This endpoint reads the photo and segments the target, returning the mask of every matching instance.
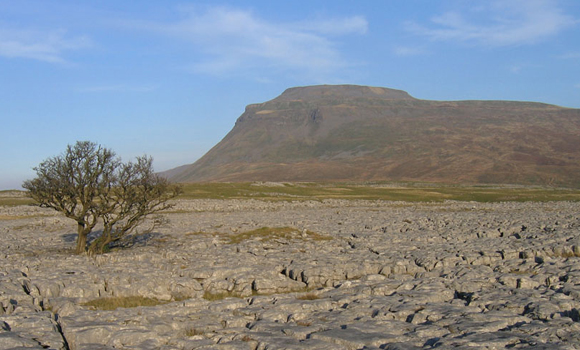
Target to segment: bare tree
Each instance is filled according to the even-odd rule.
[[[169,183],[167,179],[161,177],[154,173],[152,165],[152,157],[137,157],[136,163],[129,162],[121,165],[116,175],[115,185],[106,198],[102,198],[100,211],[104,226],[102,235],[91,243],[88,251],[92,254],[102,253],[111,244],[134,232],[138,225],[142,224],[147,216],[172,207],[167,201],[179,195],[181,188]],[[159,221],[155,220],[148,230],[152,230]]]
[[[44,160],[39,166],[34,168],[37,174],[36,178],[24,182],[22,186],[29,191],[29,195],[38,202],[41,206],[51,208],[61,212],[67,217],[76,221],[78,234],[76,252],[81,253],[85,251],[88,235],[96,225],[99,217],[100,198],[107,195],[111,188],[111,180],[119,163],[112,151],[87,141],[77,142],[74,146],[68,145],[64,154]]]
[[[76,253],[81,254],[87,251],[87,238],[101,218],[105,227],[100,242],[107,242],[107,235],[116,236],[129,234],[148,215],[170,207],[167,201],[181,193],[179,186],[169,184],[166,180],[154,174],[151,158],[144,157],[138,158],[136,163],[122,163],[115,155],[113,151],[89,141],[79,141],[73,146],[69,145],[64,154],[44,160],[35,170],[38,177],[23,183],[23,187],[29,191],[29,195],[42,206],[55,209],[77,222],[77,238]],[[94,245],[93,252],[102,252],[105,246],[115,239],[98,246]]]

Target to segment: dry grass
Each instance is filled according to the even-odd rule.
[[[10,207],[24,205],[32,205],[36,202],[33,199],[29,198],[12,198],[0,197],[0,206],[8,206]]]
[[[575,258],[580,257],[580,254],[575,252],[572,250],[563,250],[559,251],[555,251],[552,253],[547,255],[551,256],[549,257],[566,258]]]
[[[508,273],[510,274],[519,275],[536,275],[537,273],[537,271],[526,270],[514,269],[510,269]]]
[[[254,339],[248,335],[244,335],[241,339],[241,341],[246,342],[254,341]]]
[[[580,190],[532,186],[456,185],[451,185],[432,183],[388,182],[314,183],[281,183],[277,186],[256,186],[256,183],[244,182],[242,183],[192,183],[184,184],[184,193],[179,197],[186,199],[255,199],[272,201],[287,200],[285,201],[306,200],[342,199],[354,200],[359,199],[416,202],[440,202],[448,200],[487,202],[510,201],[580,201]]]
[[[5,221],[16,220],[27,219],[42,218],[46,218],[53,217],[53,215],[41,213],[35,213],[37,214],[21,215],[0,215],[0,221]]]
[[[222,233],[216,232],[211,233],[213,232],[194,231],[196,232],[188,232],[184,235],[189,236],[222,236],[226,234]]]
[[[320,296],[314,293],[305,293],[307,294],[300,295],[295,299],[302,300],[316,300],[320,299]]]
[[[203,299],[210,301],[217,301],[222,300],[228,298],[241,298],[243,297],[239,294],[234,292],[230,292],[212,293],[205,291],[203,297]]]
[[[326,236],[307,230],[301,231],[295,228],[289,227],[277,227],[273,228],[269,227],[263,227],[261,228],[245,232],[232,236],[228,237],[228,243],[233,244],[237,244],[249,240],[258,240],[264,242],[280,239],[293,240],[293,239],[318,241],[331,240],[333,237]]]
[[[0,191],[0,206],[9,206],[28,205],[33,204],[34,200],[27,196],[27,192],[23,191],[13,190],[8,190],[6,191]]]
[[[16,226],[12,228],[12,229],[16,231],[25,230],[32,230],[41,229],[47,232],[55,232],[60,230],[64,227],[66,227],[62,224],[50,224],[45,222],[41,222],[39,223],[30,223]],[[27,217],[25,218],[29,218],[31,217]]]
[[[218,237],[222,239],[225,244],[237,244],[251,240],[263,242],[268,242],[281,239],[289,240],[320,241],[332,240],[333,238],[330,236],[323,235],[309,230],[301,230],[291,227],[262,227],[257,229],[248,231],[233,235],[229,235],[225,233],[215,232],[205,232],[199,231],[186,233],[187,236],[209,236]]]
[[[205,333],[204,331],[200,330],[197,329],[192,327],[193,328],[190,328],[186,329],[185,334],[187,337],[191,337],[195,336],[204,335]]]
[[[16,220],[23,219],[32,218],[33,216],[12,215],[11,215],[0,215],[0,221]]]
[[[95,310],[115,310],[119,308],[131,308],[143,306],[155,306],[165,304],[169,301],[163,301],[153,298],[149,298],[138,296],[131,296],[127,297],[114,297],[100,298],[81,304]]]

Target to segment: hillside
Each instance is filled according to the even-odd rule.
[[[580,183],[580,110],[530,102],[492,101],[433,101],[416,99],[403,91],[384,88],[348,85],[330,86],[291,87],[278,97],[265,103],[249,105],[226,137],[195,163],[174,169],[165,174],[172,180],[182,182],[227,181],[374,181],[384,180],[459,183],[532,184],[578,187]]]

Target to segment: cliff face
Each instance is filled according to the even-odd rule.
[[[373,87],[341,85],[291,88],[278,97],[265,103],[249,105],[225,138],[194,164],[183,166],[169,173],[172,180],[180,182],[213,181],[357,181],[380,180],[426,181],[458,183],[544,184],[579,187],[580,183],[580,110],[537,103],[501,101],[431,101],[415,99],[404,91]]]

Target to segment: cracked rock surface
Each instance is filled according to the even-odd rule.
[[[341,200],[278,202],[247,200],[180,200],[172,212],[165,214],[170,222],[153,233],[135,236],[130,247],[95,257],[73,255],[75,223],[53,211],[29,206],[0,207],[0,349],[261,349],[504,349],[580,349],[580,203],[570,202],[536,203],[476,203],[470,202],[416,203]],[[84,306],[85,302],[106,297],[133,297],[158,298],[163,304],[105,311]],[[296,229],[285,235],[242,235],[263,227]]]

